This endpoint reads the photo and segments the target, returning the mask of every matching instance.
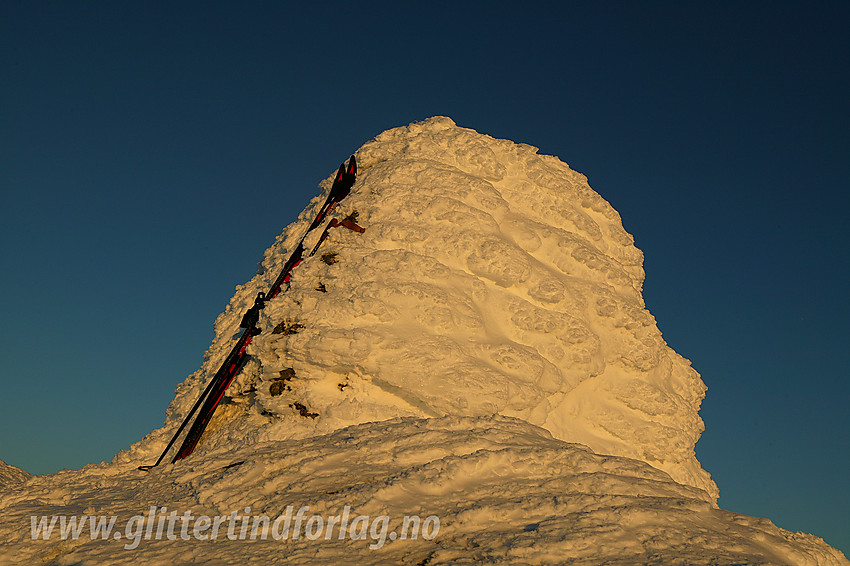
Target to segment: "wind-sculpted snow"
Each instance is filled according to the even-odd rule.
[[[142,474],[129,465],[103,465],[32,479],[20,493],[0,493],[0,564],[220,564],[546,564],[817,565],[850,565],[818,537],[782,530],[768,521],[719,510],[706,492],[674,482],[666,474],[637,460],[596,454],[585,447],[556,440],[546,431],[515,418],[497,417],[408,418],[351,426],[323,436],[229,446]],[[357,541],[358,529],[349,527],[342,540],[337,534],[308,537],[304,522],[298,539],[276,537],[284,530],[273,523],[289,507],[307,507],[304,518],[341,516],[348,505],[351,517],[388,517],[386,530],[370,529]],[[31,539],[30,516],[77,515],[115,516],[120,537],[92,540],[87,530],[78,540]],[[226,521],[214,541],[198,539],[177,520],[171,538],[123,528],[132,517],[147,514],[153,504],[161,517],[174,511],[178,518],[191,511],[190,519],[238,515],[229,541]],[[440,526],[430,539],[391,537],[402,532],[403,517],[437,517]],[[253,517],[269,517],[269,529],[252,535]],[[242,539],[243,514],[252,517]]]
[[[249,347],[250,361],[231,386],[193,454],[175,464],[164,463],[145,474],[136,467],[154,462],[232,347],[243,314],[278,275],[325,200],[317,196],[266,252],[258,275],[240,287],[215,324],[216,337],[200,369],[178,386],[164,426],[105,464],[33,478],[0,462],[0,564],[510,564],[743,564],[850,565],[843,555],[814,536],[779,529],[770,522],[717,509],[717,488],[695,458],[693,448],[704,427],[697,413],[706,388],[688,362],[668,347],[642,300],[643,259],[613,208],[565,164],[530,147],[460,128],[444,117],[385,132],[356,152],[360,173],[351,193],[330,216],[339,219],[356,213],[364,234],[336,227],[315,254],[293,269],[291,288],[268,302],[260,317],[262,332]],[[94,520],[116,516],[115,536],[92,537],[89,528],[76,540],[34,534],[33,518]],[[396,535],[405,515],[439,521],[439,530],[415,539],[395,539],[374,520],[367,534],[359,517],[385,518]],[[297,541],[277,529],[289,508],[308,507]],[[197,527],[232,517],[213,541],[197,536],[183,515]],[[265,537],[245,536],[264,516],[274,529]],[[349,509],[358,519],[344,531],[329,526]],[[307,530],[315,517],[328,519],[326,533]],[[177,525],[169,537],[162,527],[172,512]],[[313,249],[322,229],[310,232],[304,248]]]
[[[357,423],[403,416],[510,415],[543,427],[559,439],[584,443],[597,452],[638,458],[670,473],[675,480],[717,494],[717,488],[694,457],[694,446],[704,427],[697,412],[706,388],[688,362],[667,346],[642,300],[643,258],[614,209],[588,186],[585,178],[554,157],[538,155],[535,148],[461,129],[444,117],[385,132],[356,152],[361,171],[351,193],[333,214],[340,218],[356,211],[363,235],[338,227],[315,255],[294,269],[291,289],[268,303],[260,323],[265,330],[248,349],[253,359],[228,392],[233,405],[220,408],[199,448],[255,439],[303,437]],[[226,354],[240,319],[258,291],[267,289],[315,215],[318,196],[265,254],[261,274],[240,288],[216,325],[217,336],[204,367],[179,388],[168,425],[146,445],[151,455],[160,449]],[[293,332],[271,333],[274,326],[298,323]],[[306,242],[311,250],[321,230],[314,230]]]
[[[0,460],[0,491],[14,489],[31,477],[29,473],[21,469],[6,463]]]

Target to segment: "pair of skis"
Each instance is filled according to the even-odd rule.
[[[248,361],[246,350],[254,337],[260,333],[260,329],[256,327],[255,317],[249,317],[252,319],[222,364],[167,445],[155,464],[139,466],[140,470],[147,471],[160,464],[200,406],[201,410],[172,461],[173,463],[190,455],[194,450],[225,392],[237,375]],[[356,179],[356,158],[352,155],[347,165],[341,164],[325,202],[320,209],[316,217],[283,267],[280,275],[275,280],[265,296],[259,295],[253,309],[262,308],[262,302],[273,298],[279,294],[283,285],[289,282],[292,269],[302,262],[304,249],[303,244],[310,231],[319,226],[336,205],[349,194]],[[326,229],[319,242],[323,241],[327,233]],[[242,323],[248,318],[246,313]]]
[[[223,362],[221,366],[165,448],[155,464],[139,466],[140,470],[147,471],[160,464],[179,436],[201,404],[206,399],[202,410],[186,437],[172,463],[189,455],[193,451],[221,398],[235,376],[247,361],[246,349],[258,331],[255,326],[245,330]]]
[[[267,295],[270,300],[279,294],[283,285],[290,281],[292,269],[303,261],[304,247],[304,241],[311,231],[322,223],[329,213],[335,208],[338,203],[348,195],[356,179],[357,167],[355,158],[352,154],[347,167],[345,163],[341,164],[328,195],[314,220],[284,266],[279,276],[273,283]]]

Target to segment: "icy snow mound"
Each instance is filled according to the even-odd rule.
[[[534,147],[493,138],[455,125],[449,118],[438,117],[383,133],[356,152],[361,171],[351,193],[334,213],[339,219],[355,211],[365,234],[335,228],[316,254],[294,269],[291,289],[268,303],[260,323],[264,331],[248,349],[253,358],[228,393],[231,402],[220,407],[199,449],[240,442],[301,437],[328,432],[353,424],[399,417],[510,415],[547,429],[558,439],[587,444],[593,451],[639,459],[669,473],[676,481],[703,489],[716,499],[718,489],[694,456],[694,446],[704,428],[698,412],[706,388],[688,361],[668,347],[642,299],[643,258],[614,209],[588,186],[586,178],[552,156],[539,155]],[[230,349],[240,319],[258,291],[267,289],[315,216],[317,197],[266,253],[260,274],[240,288],[216,324],[217,336],[204,366],[179,388],[167,425],[134,451],[133,457],[156,456]],[[308,237],[307,250],[313,247],[321,229]]]
[[[561,564],[592,565],[673,564],[706,565],[746,564],[849,565],[843,555],[813,536],[785,531],[768,521],[719,510],[705,491],[675,483],[663,472],[633,459],[598,455],[584,447],[554,439],[547,431],[511,417],[478,417],[408,418],[352,426],[324,436],[207,450],[204,459],[192,458],[142,474],[130,466],[93,466],[83,471],[34,478],[20,494],[0,494],[0,563],[55,564],[300,564]],[[352,541],[351,532],[339,541],[339,528],[309,540],[303,523],[299,540],[275,540],[270,531],[266,539],[226,540],[226,522],[215,542],[195,539],[189,526],[187,541],[181,536],[182,522],[176,522],[173,541],[164,536],[139,541],[137,549],[125,550],[128,539],[91,540],[87,530],[77,541],[31,540],[29,516],[75,515],[117,516],[116,529],[122,532],[130,517],[147,513],[152,504],[166,509],[159,514],[192,512],[193,516],[223,517],[235,512],[275,520],[288,507],[309,506],[304,518],[340,516],[349,505],[350,516],[389,517],[383,545],[377,548],[381,530]],[[431,539],[393,539],[388,532],[400,532],[404,515],[438,516],[439,529]],[[234,536],[239,534],[243,519],[236,518]]]
[[[32,476],[27,472],[17,467],[8,464],[1,460],[0,461],[0,491],[17,488],[15,487],[24,482]]]

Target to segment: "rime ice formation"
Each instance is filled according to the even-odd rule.
[[[17,467],[7,464],[0,459],[0,490],[7,488],[12,488],[17,485],[21,484],[31,477],[29,473]]]
[[[534,147],[493,138],[455,125],[449,118],[438,117],[385,132],[356,151],[361,173],[350,195],[341,203],[337,217],[356,211],[365,234],[336,229],[317,254],[295,269],[291,289],[267,304],[261,324],[266,330],[248,350],[254,358],[228,392],[234,403],[221,407],[203,441],[208,447],[224,446],[241,439],[285,439],[329,432],[348,425],[403,416],[483,415],[498,414],[517,417],[549,430],[557,439],[585,444],[596,452],[637,458],[669,473],[676,481],[703,489],[716,498],[717,488],[695,458],[694,447],[704,426],[697,412],[706,388],[688,362],[667,346],[642,299],[642,256],[613,208],[587,185],[586,178],[553,156],[539,155]],[[260,274],[239,289],[216,323],[217,337],[202,369],[181,385],[166,428],[151,446],[154,452],[184,416],[224,356],[243,312],[250,306],[256,293],[269,285],[315,215],[318,197],[265,253]],[[271,333],[272,328],[289,320],[303,326],[295,333]],[[337,254],[330,265],[321,260],[321,254]]]
[[[107,463],[36,477],[0,464],[0,564],[243,564],[248,563],[401,564],[743,564],[850,565],[846,558],[819,538],[778,528],[769,521],[718,510],[716,487],[694,458],[693,447],[703,427],[697,411],[706,388],[688,362],[667,347],[641,298],[642,258],[614,210],[577,174],[556,158],[538,155],[535,149],[460,128],[444,117],[385,132],[356,152],[361,173],[351,193],[334,213],[338,218],[356,211],[365,234],[339,229],[293,272],[291,289],[268,302],[260,322],[263,332],[250,346],[251,360],[231,387],[192,456],[142,473],[135,467],[155,460],[229,350],[242,317],[258,291],[266,290],[310,224],[322,199],[317,197],[265,254],[259,274],[240,288],[216,323],[216,337],[201,368],[179,386],[165,425]],[[369,532],[350,527],[316,533],[301,525],[298,539],[251,533],[255,521],[282,519],[286,507],[309,507],[305,517],[339,518],[347,512],[373,519]],[[235,521],[213,541],[197,537],[193,526],[178,520],[171,537],[159,526],[185,515]],[[429,538],[395,539],[405,515],[440,518],[440,531]],[[65,538],[35,528],[59,516],[84,520],[79,538]],[[104,524],[114,516],[114,532],[92,536],[91,523]],[[374,529],[380,516],[387,516],[386,530]],[[316,229],[306,244],[310,250],[320,235]]]

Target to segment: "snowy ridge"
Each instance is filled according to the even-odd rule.
[[[403,416],[486,415],[497,413],[517,417],[548,429],[558,439],[587,444],[593,451],[640,459],[671,474],[675,480],[717,494],[717,488],[695,459],[693,448],[704,427],[697,413],[706,388],[688,362],[667,346],[641,297],[643,257],[612,207],[589,187],[585,178],[554,157],[539,155],[531,146],[495,139],[455,125],[449,118],[438,117],[385,132],[356,152],[361,173],[352,191],[336,212],[338,218],[356,210],[364,235],[338,228],[315,256],[294,269],[292,288],[268,304],[260,324],[265,330],[248,349],[254,360],[231,387],[232,405],[221,407],[201,445],[224,446],[238,441],[303,437],[358,423]],[[184,415],[226,353],[240,316],[275,276],[316,212],[318,196],[265,254],[262,273],[240,288],[216,324],[217,337],[203,368],[179,387],[168,426],[156,436],[154,451]],[[268,330],[288,320],[303,326],[294,334],[273,334]],[[319,258],[324,253],[337,254],[330,266]],[[277,380],[283,394],[269,393]]]

